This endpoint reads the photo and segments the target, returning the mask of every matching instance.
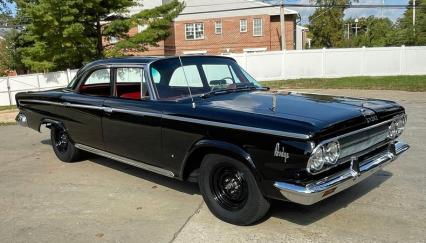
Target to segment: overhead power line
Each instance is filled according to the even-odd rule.
[[[396,4],[390,5],[382,5],[362,4],[358,4],[354,5],[350,4],[335,5],[319,4],[285,4],[285,7],[311,8],[319,8],[317,7],[326,8],[341,8],[348,9],[352,8],[361,9],[384,8],[391,9],[402,9],[413,8],[413,6],[411,5]],[[244,7],[228,9],[223,9],[211,10],[201,11],[195,12],[183,13],[180,15],[186,15],[203,14],[212,13],[225,12],[241,10],[263,9],[266,8],[279,7],[282,5],[277,4],[273,5],[269,5],[253,7]],[[417,9],[426,9],[426,6],[416,6]],[[220,4],[210,5],[211,6],[216,6]],[[202,6],[208,6],[207,4]],[[197,5],[192,5],[195,6]]]

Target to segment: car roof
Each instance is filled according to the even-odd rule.
[[[107,65],[126,64],[148,64],[158,60],[174,58],[176,58],[179,56],[169,56],[165,57],[157,56],[134,56],[134,57],[112,58],[103,59],[95,61],[92,62],[87,64],[84,68],[85,69],[100,65]],[[220,56],[200,55],[184,55],[186,56],[181,56],[182,58],[195,57],[201,58],[204,57],[211,57],[228,59],[232,59],[232,58],[224,56]]]

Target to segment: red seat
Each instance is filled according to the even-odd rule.
[[[120,96],[120,98],[125,98],[129,99],[140,100],[141,98],[141,93],[139,92],[132,92],[128,93],[125,93]]]

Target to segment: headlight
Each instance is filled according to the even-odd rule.
[[[336,164],[340,154],[340,146],[338,142],[331,142],[325,147],[324,152],[326,163],[334,165],[335,164]]]
[[[307,169],[309,173],[316,173],[320,172],[323,168],[328,166],[328,167],[332,166],[336,164],[339,158],[340,154],[340,146],[338,142],[337,141],[333,141],[323,145],[321,145],[314,149],[313,153],[311,155],[310,160],[309,158]]]
[[[400,136],[403,132],[404,131],[407,120],[407,116],[405,115],[403,116],[402,116],[397,120],[397,124],[398,136]]]
[[[405,128],[407,117],[406,115],[401,115],[403,116],[396,117],[389,126],[388,134],[388,138],[391,139],[395,139],[402,134]]]

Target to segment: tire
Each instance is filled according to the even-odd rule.
[[[78,161],[80,159],[81,155],[81,151],[75,147],[70,138],[67,132],[62,128],[58,126],[52,126],[51,129],[51,140],[53,149],[56,155],[61,161],[69,163]]]
[[[252,224],[263,218],[269,210],[270,204],[268,200],[264,198],[250,169],[241,162],[232,158],[226,156],[215,154],[209,154],[203,160],[200,168],[199,183],[199,187],[205,202],[210,210],[215,216],[224,221],[232,224],[244,226]]]

